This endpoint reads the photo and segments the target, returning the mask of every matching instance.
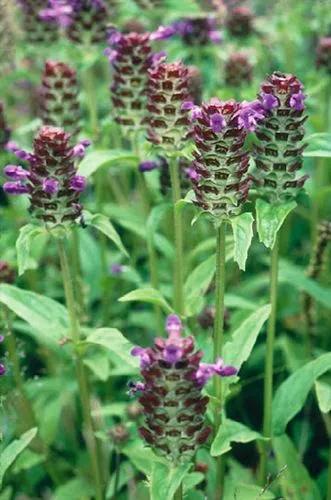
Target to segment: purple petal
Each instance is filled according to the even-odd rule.
[[[158,166],[157,162],[153,161],[146,160],[146,161],[140,163],[138,168],[140,172],[146,172],[151,171],[157,168],[158,168]]]
[[[4,168],[4,172],[6,176],[14,180],[24,180],[28,178],[30,174],[30,173],[21,166],[13,165],[8,165]]]
[[[262,104],[265,110],[269,111],[277,107],[278,107],[279,103],[278,99],[273,94],[263,93],[261,95],[262,100]]]
[[[8,194],[13,195],[17,195],[26,194],[30,191],[29,190],[27,186],[21,183],[21,181],[18,181],[14,182],[8,182],[4,183],[3,188],[4,191]]]
[[[226,122],[223,116],[219,113],[215,113],[210,116],[210,125],[213,131],[213,132],[217,133],[221,132],[226,125]]]
[[[169,363],[173,364],[182,359],[183,354],[183,350],[179,347],[175,345],[171,344],[167,345],[163,351],[163,359]]]
[[[48,178],[46,179],[44,179],[42,188],[45,193],[50,194],[52,195],[57,193],[59,189],[59,183],[56,179]]]
[[[154,41],[163,40],[167,39],[173,36],[176,32],[173,26],[159,26],[158,29],[150,34],[150,40]]]
[[[1,376],[5,375],[6,371],[6,368],[4,364],[0,363],[0,376]]]
[[[173,314],[168,316],[166,320],[166,324],[165,328],[168,333],[169,336],[179,336],[181,333],[183,327],[180,319],[178,315]]]
[[[73,191],[81,192],[85,190],[87,183],[86,177],[77,175],[78,176],[74,176],[70,181],[70,189],[75,190]]]

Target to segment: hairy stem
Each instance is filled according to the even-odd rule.
[[[226,223],[222,222],[217,229],[216,255],[215,298],[215,304],[214,341],[214,358],[215,362],[221,356],[223,343],[224,329],[224,305],[225,283],[226,241]],[[214,435],[215,437],[221,424],[222,416],[222,382],[220,377],[214,377],[214,392],[219,406],[215,406],[214,415]],[[221,499],[224,487],[224,460],[221,456],[217,458],[216,481],[216,486],[215,499]]]
[[[272,437],[272,408],[273,386],[273,367],[274,349],[276,325],[277,305],[278,268],[279,237],[277,234],[275,243],[271,253],[270,284],[270,294],[271,312],[267,329],[267,338],[264,377],[264,402],[263,425],[263,435],[270,440]],[[262,444],[260,471],[260,476],[261,484],[265,484],[267,473],[267,459],[270,446],[270,441]]]
[[[184,263],[183,254],[183,228],[182,215],[180,211],[176,210],[176,204],[181,198],[181,194],[179,170],[177,159],[171,158],[169,164],[171,181],[173,205],[175,252],[174,275],[174,308],[177,314],[182,315],[184,312],[184,296],[183,292],[184,280],[184,271],[183,267]]]
[[[85,437],[90,456],[91,465],[93,473],[95,485],[95,494],[96,500],[103,500],[103,489],[100,458],[100,452],[98,443],[95,434],[94,424],[91,413],[91,407],[89,386],[87,377],[81,354],[79,350],[80,332],[80,327],[77,315],[74,290],[73,286],[74,282],[71,275],[69,263],[63,239],[58,239],[58,247],[66,301],[69,316],[71,339],[75,347],[76,359],[75,357],[76,372],[85,430]]]

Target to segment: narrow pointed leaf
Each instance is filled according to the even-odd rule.
[[[19,454],[27,447],[37,434],[37,428],[33,428],[23,434],[20,438],[16,439],[5,448],[0,454],[0,488],[5,474],[8,468],[12,465]]]
[[[254,219],[251,213],[244,213],[240,215],[231,219],[231,224],[233,233],[234,241],[234,259],[238,265],[241,270],[245,270],[246,262],[249,250],[253,236],[253,231],[252,227],[253,225]]]
[[[292,201],[284,203],[278,205],[269,203],[259,198],[256,202],[256,209],[257,229],[260,241],[268,248],[272,249],[274,245],[278,231],[280,229],[289,213],[296,207],[296,203]]]

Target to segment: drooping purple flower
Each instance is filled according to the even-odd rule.
[[[0,363],[0,376],[4,376],[6,373],[6,368],[4,364],[2,363]]]
[[[12,182],[5,182],[3,185],[3,189],[7,194],[14,195],[18,195],[25,194],[29,193],[29,188],[20,181],[14,181]]]
[[[24,180],[28,178],[30,173],[21,166],[12,165],[8,165],[4,168],[4,172],[6,176],[14,180]]]
[[[71,180],[69,185],[71,190],[73,190],[77,192],[81,192],[85,190],[87,183],[86,177],[79,175],[75,175],[77,176],[73,176]]]
[[[289,103],[291,108],[293,108],[297,111],[301,111],[304,110],[305,106],[304,102],[306,97],[301,91],[297,93],[292,95],[290,98],[290,102]]]
[[[59,181],[58,181],[55,179],[49,178],[47,178],[43,180],[42,188],[45,193],[52,195],[57,193],[59,189]]]
[[[145,349],[138,347],[133,349],[132,353],[141,358],[141,371],[144,381],[141,385],[130,382],[130,393],[142,392],[139,401],[143,408],[145,419],[145,426],[138,429],[141,435],[157,454],[165,457],[175,464],[185,462],[191,459],[198,447],[208,439],[211,429],[204,426],[204,418],[208,397],[202,395],[201,391],[203,387],[213,375],[222,377],[237,374],[235,367],[225,366],[221,359],[212,364],[200,363],[203,353],[195,350],[195,345],[193,337],[182,337],[183,326],[179,317],[174,314],[167,318],[166,327],[168,338],[156,338],[152,347]]]
[[[114,263],[113,263],[110,268],[111,274],[116,275],[118,275],[122,274],[125,268],[124,267],[122,264]]]
[[[146,161],[141,162],[138,167],[140,172],[148,172],[158,168],[158,163],[155,161],[150,160],[146,160]]]

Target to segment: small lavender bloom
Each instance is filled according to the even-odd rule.
[[[2,343],[3,342],[5,338],[4,335],[0,335],[0,343]]]
[[[22,166],[12,165],[8,165],[4,168],[4,172],[6,176],[14,180],[23,180],[27,179],[30,175],[28,171],[23,168]]]
[[[42,188],[45,193],[52,195],[57,193],[59,189],[59,182],[55,179],[51,178],[47,178],[43,180]]]
[[[210,116],[210,125],[213,131],[213,132],[217,133],[221,132],[226,125],[226,122],[223,116],[219,113],[215,113]]]
[[[111,274],[116,275],[122,274],[124,270],[124,266],[121,264],[116,263],[112,264],[110,269],[111,273]]]
[[[18,159],[26,161],[30,161],[33,157],[33,155],[25,150],[22,149],[18,144],[13,141],[9,141],[6,145],[5,148],[7,151],[13,153]]]
[[[175,28],[172,26],[159,26],[157,30],[150,35],[150,40],[154,41],[165,40],[172,37],[176,32]]]
[[[158,166],[157,162],[148,160],[145,161],[140,163],[138,168],[140,172],[148,172],[158,168]]]
[[[56,23],[63,28],[67,28],[72,23],[72,19],[73,7],[65,0],[49,0],[48,7],[40,12],[39,15],[40,19],[46,22]]]
[[[290,99],[290,107],[295,109],[296,111],[300,111],[304,110],[305,104],[304,106],[304,102],[306,97],[300,90],[300,92],[292,95]]]
[[[28,187],[21,183],[21,181],[16,181],[14,182],[8,182],[4,183],[3,188],[3,190],[7,193],[12,195],[16,195],[27,194],[29,191]]]
[[[143,392],[145,389],[145,384],[141,382],[136,382],[130,381],[128,384],[129,389],[128,393],[130,396],[134,396],[137,392]]]
[[[163,356],[166,362],[173,364],[177,363],[182,358],[183,354],[183,349],[182,349],[175,345],[167,345],[165,349],[163,351]]]
[[[75,190],[73,191],[81,192],[85,190],[87,183],[86,177],[78,175],[75,175],[70,181],[70,189]]]
[[[146,368],[150,365],[151,361],[150,357],[146,349],[139,347],[134,347],[131,351],[131,355],[134,356],[136,356],[140,358],[140,366],[142,369]]]
[[[4,364],[0,363],[0,376],[4,376],[6,373],[6,368]]]
[[[198,173],[197,173],[195,169],[191,167],[189,167],[185,169],[185,172],[188,178],[193,182],[198,181],[201,179],[201,175]]]
[[[177,315],[173,314],[167,317],[166,324],[165,328],[169,336],[174,336],[178,337],[181,334],[183,327],[182,323],[180,319]]]
[[[86,149],[91,145],[91,141],[90,141],[86,139],[85,140],[81,140],[73,149],[72,152],[72,156],[78,158],[84,158],[84,157],[86,153]]]
[[[199,369],[196,374],[196,379],[199,385],[203,386],[207,383],[210,378],[214,375],[218,375],[224,377],[232,376],[236,374],[238,370],[234,367],[229,365],[229,366],[224,365],[224,361],[220,358],[219,358],[216,363],[210,364],[200,363]]]
[[[265,110],[268,111],[269,111],[277,107],[278,107],[279,103],[277,97],[276,97],[272,94],[262,92],[261,94],[261,98],[262,104]]]
[[[258,101],[254,101],[250,103],[248,102],[243,102],[243,105],[240,111],[239,110],[238,125],[249,131],[254,131],[260,121],[264,119],[265,115],[264,110],[260,103]]]

